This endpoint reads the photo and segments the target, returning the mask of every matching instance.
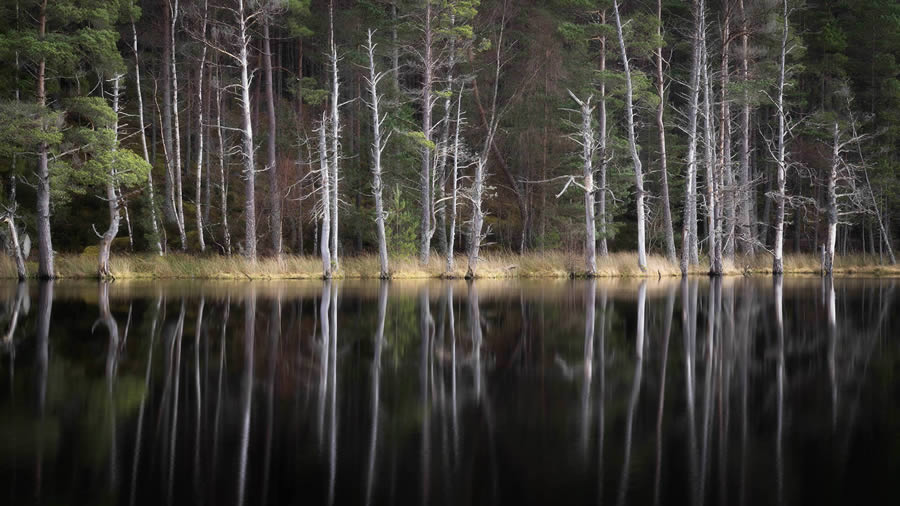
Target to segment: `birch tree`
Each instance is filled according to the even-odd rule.
[[[789,20],[788,0],[782,0],[783,11],[782,22],[782,35],[780,47],[779,71],[775,100],[776,113],[778,122],[775,152],[776,172],[776,189],[773,197],[776,205],[774,250],[773,251],[773,275],[779,275],[783,273],[783,255],[786,194],[786,180],[787,162],[786,158],[787,116],[784,101],[784,94],[786,83],[786,60],[788,52]]]
[[[171,95],[171,108],[174,128],[173,137],[174,145],[169,154],[174,157],[173,175],[174,185],[173,189],[174,209],[174,218],[179,235],[182,250],[187,251],[187,239],[186,235],[183,205],[182,170],[180,122],[178,90],[177,58],[175,49],[176,35],[176,27],[179,10],[179,0],[168,0],[168,5],[171,23],[169,33],[169,43],[171,48],[169,52],[170,58]]]
[[[456,113],[456,118],[454,124],[452,167],[450,175],[451,189],[449,211],[449,220],[447,244],[445,255],[446,272],[449,273],[453,271],[454,267],[454,258],[456,227],[457,217],[459,170],[461,158],[460,139],[460,131],[462,124],[462,98],[465,85],[461,85],[457,98]]]
[[[132,47],[135,63],[135,89],[138,102],[138,109],[137,113],[142,151],[144,159],[147,163],[152,165],[148,149],[144,113],[143,95],[141,85],[140,63],[137,33],[133,14],[130,19],[132,32]],[[148,170],[147,183],[152,231],[154,237],[153,242],[159,255],[164,255],[164,250],[162,244],[158,220],[152,170]]]
[[[663,223],[665,238],[666,256],[669,261],[674,263],[676,259],[676,254],[669,193],[666,140],[664,115],[665,105],[665,91],[663,49],[664,41],[662,31],[662,0],[657,0],[657,37],[659,44],[656,49],[656,70],[657,90],[659,97],[656,116],[660,154],[660,175],[663,218]]]
[[[691,256],[693,227],[691,222],[697,220],[694,211],[696,204],[697,139],[699,92],[700,84],[701,42],[705,4],[705,0],[693,0],[694,30],[692,36],[692,51],[690,81],[688,86],[687,125],[688,146],[686,159],[685,196],[683,215],[682,242],[682,249],[680,267],[683,276],[687,275]]]
[[[644,190],[642,168],[642,163],[639,156],[635,132],[633,100],[633,84],[619,10],[619,1],[615,0],[613,3],[617,35],[621,52],[622,61],[625,77],[626,90],[625,95],[625,111],[630,151],[634,167],[637,221],[638,265],[642,272],[646,272],[647,264],[645,240],[646,218],[644,206]]]
[[[582,163],[583,169],[582,173],[584,197],[585,227],[585,250],[586,272],[587,276],[594,276],[597,270],[596,261],[596,233],[594,195],[595,194],[593,160],[596,149],[596,142],[592,122],[594,108],[591,104],[593,94],[584,100],[580,99],[569,90],[569,96],[580,106],[581,123],[580,128],[574,140],[582,149]]]
[[[371,151],[372,157],[373,193],[375,200],[375,217],[379,254],[380,276],[384,280],[390,277],[387,252],[387,243],[384,224],[385,216],[382,194],[383,190],[381,159],[382,152],[388,138],[382,139],[381,128],[386,117],[381,115],[379,108],[381,100],[378,90],[378,83],[387,75],[376,71],[374,50],[376,46],[372,40],[373,33],[371,29],[367,33],[367,43],[365,47],[368,57],[369,64],[367,81],[370,96],[368,104],[372,114],[373,141]]]
[[[205,132],[204,123],[203,90],[203,78],[207,55],[207,46],[205,42],[208,22],[208,0],[204,0],[203,5],[200,34],[200,37],[203,42],[201,49],[201,54],[198,71],[199,79],[197,84],[198,118],[198,142],[195,195],[196,223],[198,236],[199,246],[201,252],[205,251],[206,246],[204,238],[204,231],[202,205],[202,191],[203,169]]]

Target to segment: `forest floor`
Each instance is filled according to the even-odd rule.
[[[285,255],[280,262],[271,258],[263,258],[256,262],[250,262],[240,256],[200,256],[177,253],[164,256],[149,254],[118,254],[111,258],[112,275],[118,279],[321,279],[322,261],[318,257]],[[476,278],[551,278],[584,277],[584,260],[579,254],[562,252],[536,253],[522,256],[514,253],[488,253],[479,261]],[[660,256],[649,255],[647,272],[638,270],[636,253],[624,252],[598,258],[598,277],[650,277],[681,276],[679,266]],[[390,263],[392,278],[399,279],[460,278],[465,276],[467,263],[465,256],[457,256],[452,274],[446,274],[444,257],[434,254],[428,265],[422,266],[415,257],[391,258]],[[836,258],[835,274],[846,276],[900,276],[900,267],[881,263],[878,257],[854,255]],[[97,259],[94,255],[60,254],[54,259],[58,277],[65,279],[88,279],[97,277]],[[343,257],[333,277],[347,279],[377,279],[379,271],[378,258],[374,255]],[[771,274],[771,256],[759,255],[753,258],[738,258],[725,265],[725,275]],[[820,261],[817,255],[785,255],[785,274],[798,275],[816,275],[820,273]],[[16,275],[14,263],[6,256],[0,259],[0,278],[14,279]],[[691,267],[691,274],[704,275],[708,273],[708,262],[701,258],[701,264]],[[37,271],[36,262],[27,262],[28,275],[34,276]]]

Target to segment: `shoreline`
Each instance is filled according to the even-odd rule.
[[[318,257],[286,255],[279,261],[272,258],[262,258],[253,263],[239,256],[198,256],[180,253],[163,256],[148,254],[114,254],[110,261],[113,279],[188,280],[304,280],[321,279],[321,261]],[[510,253],[486,254],[479,263],[475,279],[542,279],[587,278],[581,257],[572,253],[558,252],[520,254]],[[621,252],[598,258],[596,278],[646,278],[681,277],[680,267],[659,256],[649,255],[647,272],[638,270],[635,252]],[[422,266],[415,257],[397,257],[390,260],[392,279],[461,279],[465,278],[466,258],[461,255],[455,258],[455,269],[449,274],[445,270],[445,258],[433,255],[429,264]],[[834,274],[844,277],[862,276],[871,277],[900,277],[900,266],[878,264],[878,257],[855,255],[836,258]],[[97,259],[94,255],[58,254],[55,260],[58,279],[97,279]],[[333,279],[378,280],[378,261],[376,255],[362,255],[342,258]],[[756,276],[771,275],[771,256],[759,255],[752,258],[737,258],[726,266],[724,276]],[[798,276],[821,275],[818,256],[793,254],[784,256],[785,275]],[[11,259],[4,257],[0,261],[0,279],[16,279],[15,267]],[[693,276],[707,276],[707,263],[701,259],[701,264],[690,267],[689,274]],[[36,261],[26,263],[30,279],[34,278],[37,268]]]

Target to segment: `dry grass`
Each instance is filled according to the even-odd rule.
[[[114,276],[120,279],[210,279],[233,280],[268,279],[317,279],[321,277],[321,261],[315,256],[285,256],[280,262],[269,258],[252,263],[241,257],[201,256],[170,254],[164,257],[150,254],[112,256],[111,269]],[[578,254],[559,252],[520,254],[511,253],[488,253],[478,262],[477,277],[488,279],[521,278],[557,278],[585,276],[584,259]],[[663,277],[681,275],[679,267],[660,256],[649,255],[647,272],[641,272],[637,266],[636,253],[624,252],[598,258],[598,277]],[[463,278],[467,267],[465,256],[456,257],[454,271],[445,273],[444,257],[433,255],[428,265],[422,266],[415,257],[392,258],[390,264],[392,277],[396,279]],[[855,255],[836,259],[835,273],[842,275],[900,276],[900,266],[880,265],[878,257]],[[56,256],[56,268],[59,277],[65,279],[96,279],[97,261],[93,255],[63,255]],[[362,255],[342,259],[335,278],[354,279],[373,279],[378,277],[379,269],[377,255]],[[758,274],[771,274],[772,263],[768,254],[751,258],[739,258],[725,266],[725,275]],[[819,257],[812,255],[786,255],[784,264],[786,273],[802,275],[820,274]],[[14,263],[7,256],[0,256],[0,278],[16,278]],[[691,268],[691,274],[707,274],[708,261],[701,259],[701,264]],[[36,262],[28,262],[27,269],[32,276],[37,270]]]

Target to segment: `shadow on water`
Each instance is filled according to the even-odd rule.
[[[897,371],[900,364],[895,280],[786,278],[690,279],[683,280],[196,283],[0,283],[0,418],[0,494],[4,503],[251,504],[795,504],[898,503],[900,492],[893,475],[900,461],[896,438],[900,425]]]

